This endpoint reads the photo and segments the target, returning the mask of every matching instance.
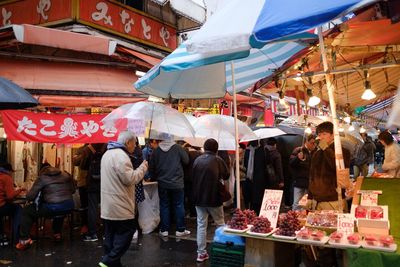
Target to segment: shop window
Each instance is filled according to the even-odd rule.
[[[117,1],[123,4],[131,7],[141,11],[144,11],[144,0],[119,0]]]

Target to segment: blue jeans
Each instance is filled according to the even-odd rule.
[[[169,231],[170,225],[170,208],[174,208],[176,219],[176,231],[181,232],[185,230],[184,215],[185,217],[184,202],[184,189],[167,189],[159,187],[158,189],[160,208],[160,232]]]
[[[196,206],[197,216],[197,248],[198,246],[197,253],[199,254],[203,254],[207,252],[206,249],[206,240],[208,221],[208,216],[211,215],[214,221],[218,226],[223,225],[224,225],[224,215],[223,206],[215,207],[202,207]]]
[[[307,189],[305,188],[294,187],[293,190],[293,210],[300,210],[302,209],[298,204],[302,197],[307,193]]]

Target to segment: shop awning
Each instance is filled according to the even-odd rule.
[[[83,96],[71,96],[49,95],[33,95],[39,102],[41,106],[50,107],[84,107],[102,107],[104,108],[109,107],[111,108],[120,106],[124,104],[133,103],[141,101],[146,101],[148,98],[128,97],[105,97]]]
[[[205,4],[203,0],[150,0],[157,3],[161,5],[165,5],[169,1],[171,8],[178,14],[198,23],[202,24],[205,22],[206,16],[206,8]]]
[[[161,61],[161,59],[156,58],[139,52],[120,46],[118,46],[117,50],[120,51],[130,54],[138,58],[151,65],[151,67],[160,63]]]
[[[43,27],[24,24],[22,25],[13,25],[6,29],[12,29],[15,39],[20,42],[25,44],[40,45],[50,47],[73,50],[76,51],[93,53],[107,55],[112,55],[115,51],[117,43],[116,42],[103,37],[94,36],[76,33]]]

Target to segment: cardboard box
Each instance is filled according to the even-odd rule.
[[[362,234],[388,235],[389,235],[390,224],[388,216],[388,206],[362,206],[365,207],[368,211],[369,212],[371,208],[381,207],[383,210],[383,218],[381,219],[357,218],[356,219],[358,232]],[[358,205],[352,205],[351,211],[351,215],[352,213],[355,217],[355,212]]]

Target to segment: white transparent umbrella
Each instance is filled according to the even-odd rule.
[[[179,137],[194,137],[194,130],[192,126],[185,116],[185,115],[172,108],[159,103],[147,102],[136,102],[138,103],[126,104],[114,110],[103,119],[104,124],[109,125],[111,124],[119,130],[129,129],[139,136],[143,136],[156,139],[162,139],[168,134],[176,139]],[[147,133],[146,129],[148,129],[148,133]]]
[[[263,128],[255,130],[253,132],[256,136],[256,138],[254,139],[254,136],[245,136],[239,140],[241,141],[239,142],[249,142],[247,141],[257,140],[274,137],[287,134],[285,132],[278,128]]]
[[[210,115],[204,115],[198,118],[196,122],[192,125],[195,131],[195,135],[196,139],[205,140],[209,138],[213,138],[218,142],[219,146],[219,150],[235,150],[235,144],[240,141],[235,139],[235,135],[234,118],[229,116],[221,115],[216,115],[212,114]],[[238,121],[238,133],[239,139],[245,136],[248,136],[256,139],[258,138],[253,132],[244,122]]]

